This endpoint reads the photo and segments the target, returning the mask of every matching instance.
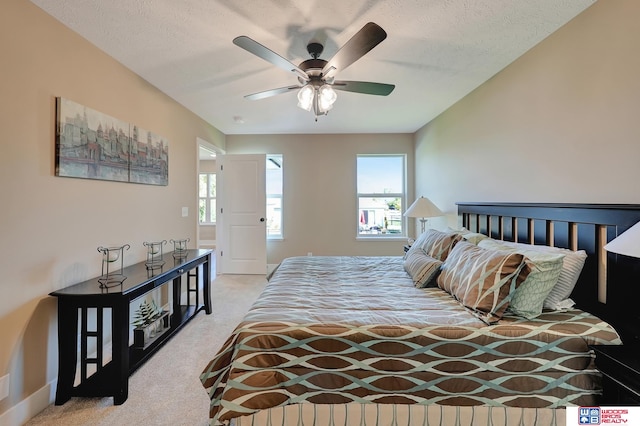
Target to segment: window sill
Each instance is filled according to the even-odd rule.
[[[374,241],[378,242],[385,241],[401,241],[406,242],[408,237],[400,235],[396,236],[373,235],[371,236],[358,236],[356,237],[356,241]]]

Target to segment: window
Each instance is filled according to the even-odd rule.
[[[199,222],[202,224],[216,224],[216,173],[201,173],[199,176]]]
[[[283,186],[283,156],[280,154],[268,154],[266,157],[266,198],[267,234],[267,238],[282,238],[282,208]]]
[[[372,236],[379,237],[402,236],[406,235],[403,211],[405,201],[406,155],[357,155],[357,181],[358,215],[358,236],[368,237]]]

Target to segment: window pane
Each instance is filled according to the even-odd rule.
[[[199,201],[199,221],[202,223],[206,221],[206,204],[207,200],[204,198],[200,198]]]
[[[282,170],[282,155],[267,155],[266,180],[266,193],[274,195],[282,195],[282,183],[283,179]]]
[[[216,174],[210,174],[209,177],[209,197],[216,197]]]
[[[391,234],[397,234],[402,233],[402,211],[401,200],[395,197],[389,198],[359,197],[358,200],[359,226],[359,235],[366,235]]]
[[[211,199],[210,202],[210,214],[209,221],[212,222],[216,222],[216,212],[217,214],[216,205],[216,199]]]
[[[283,156],[280,154],[268,154],[266,157],[266,194],[267,198],[266,203],[267,237],[282,237],[282,207],[283,185]]]
[[[357,156],[357,190],[359,194],[367,193],[371,194],[392,193],[400,194],[404,192],[404,156]]]
[[[278,197],[267,197],[267,236],[280,236],[282,232],[281,230],[282,214],[282,199]]]
[[[199,177],[199,197],[206,197],[207,195],[207,174],[200,174]]]

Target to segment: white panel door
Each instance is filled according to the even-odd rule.
[[[218,212],[222,220],[222,244],[219,255],[222,274],[265,274],[267,266],[266,255],[266,199],[265,178],[266,156],[262,154],[253,155],[227,155],[219,156],[222,197]]]

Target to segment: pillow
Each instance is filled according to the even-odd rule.
[[[450,233],[438,231],[434,229],[429,229],[420,235],[408,251],[407,255],[413,250],[422,250],[428,255],[440,261],[444,261],[455,244],[462,240],[461,234],[455,233]]]
[[[424,288],[430,286],[440,271],[440,268],[443,262],[433,258],[424,253],[422,250],[415,250],[412,252],[407,254],[404,261],[404,267],[408,274],[412,277],[414,284],[417,288]]]
[[[587,257],[586,251],[582,250],[574,251],[569,249],[539,245],[535,245],[502,241],[496,241],[507,247],[527,249],[547,253],[564,254],[562,269],[559,276],[557,284],[553,287],[543,303],[544,308],[555,310],[564,310],[572,307],[574,303],[569,297],[575,286],[579,277]]]
[[[454,232],[459,234],[467,241],[473,244],[477,244],[484,239],[490,238],[487,235],[470,231],[464,227],[458,230],[450,227],[448,227],[444,230],[447,232]]]
[[[488,324],[493,324],[499,320],[509,305],[511,292],[521,284],[529,273],[529,269],[524,262],[524,255],[517,253],[484,249],[468,242],[463,241],[456,244],[442,266],[440,275],[437,280],[438,286],[452,295],[466,307],[470,309],[482,320]]]
[[[503,245],[501,241],[490,239],[482,240],[478,245],[483,248],[498,250],[504,250],[516,252],[525,256],[524,261],[529,266],[530,272],[524,282],[513,292],[508,309],[511,312],[528,319],[532,319],[538,316],[542,313],[544,300],[558,281],[559,276],[561,272],[565,255],[560,253],[549,253],[523,248],[510,247]]]
[[[413,251],[424,251],[423,246],[428,235],[429,229],[419,235],[415,241],[410,245],[409,249],[405,254],[405,258]]]

